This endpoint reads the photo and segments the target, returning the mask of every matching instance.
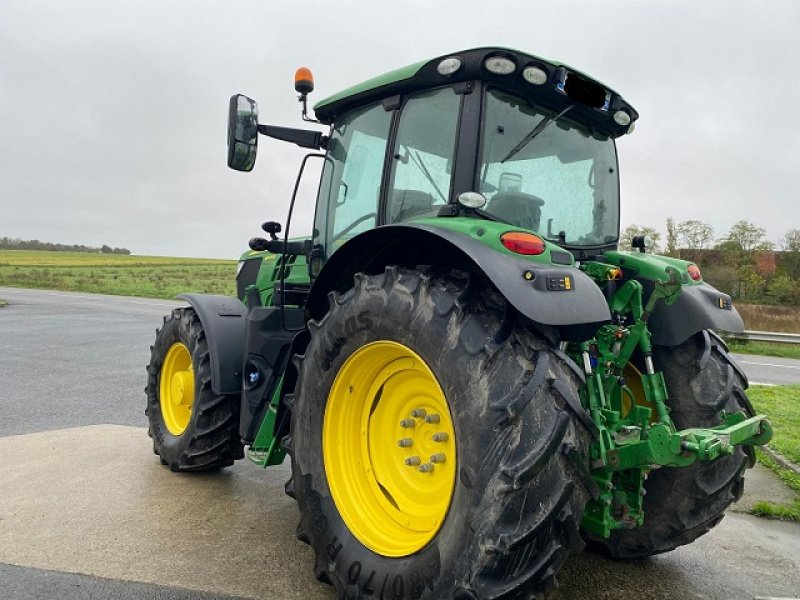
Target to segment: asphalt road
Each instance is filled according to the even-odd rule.
[[[751,385],[762,383],[770,385],[784,385],[800,383],[800,360],[784,358],[737,354],[733,354],[735,358],[748,375]]]
[[[161,317],[177,303],[133,298],[0,288],[0,296],[11,303],[0,311],[0,473],[0,597],[9,600],[64,598],[155,598],[159,599],[254,598],[333,600],[332,590],[313,580],[309,548],[293,539],[296,508],[281,490],[289,471],[285,465],[262,471],[243,461],[219,474],[189,477],[171,474],[153,457],[145,429],[143,388],[150,344]],[[570,559],[560,577],[561,585],[553,600],[621,597],[714,599],[800,596],[800,526],[729,513],[717,528],[690,546],[644,561],[619,563],[588,553]],[[739,359],[752,381],[767,383],[800,383],[800,362],[744,356]]]

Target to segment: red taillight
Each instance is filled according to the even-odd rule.
[[[504,247],[513,252],[518,254],[529,255],[538,255],[543,253],[546,247],[544,241],[536,235],[524,232],[508,232],[500,235],[500,240]]]
[[[701,281],[702,277],[700,270],[698,266],[694,264],[690,264],[687,268],[687,271],[692,280],[697,281]]]

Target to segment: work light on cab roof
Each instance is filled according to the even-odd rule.
[[[324,124],[332,123],[336,117],[353,108],[367,104],[372,100],[378,101],[396,94],[403,95],[419,90],[458,81],[468,82],[480,80],[514,90],[541,107],[558,113],[570,106],[571,120],[582,121],[588,117],[592,128],[614,138],[632,131],[638,113],[618,93],[566,64],[548,60],[515,50],[503,48],[476,48],[455,53],[407,66],[363,82],[317,103],[314,107],[317,118]]]

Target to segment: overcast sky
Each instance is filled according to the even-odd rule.
[[[237,258],[265,220],[283,221],[302,152],[289,145],[261,137],[258,162],[252,174],[237,173],[226,167],[226,114],[229,95],[240,91],[258,100],[262,122],[302,127],[293,87],[294,68],[309,65],[316,77],[315,101],[392,68],[470,47],[500,44],[568,63],[618,90],[641,114],[634,133],[619,140],[623,223],[651,224],[663,230],[665,218],[707,220],[720,238],[737,219],[748,219],[765,228],[776,243],[789,228],[800,228],[798,180],[800,167],[800,2],[791,0],[646,2],[434,1],[219,2],[126,0],[2,1],[0,5],[0,236],[68,243],[123,246],[138,254]],[[304,198],[294,230],[310,221],[313,201]]]

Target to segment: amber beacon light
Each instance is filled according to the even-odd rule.
[[[301,67],[296,70],[295,77],[295,90],[302,95],[306,95],[310,93],[314,90],[314,83],[312,71],[306,67]]]

